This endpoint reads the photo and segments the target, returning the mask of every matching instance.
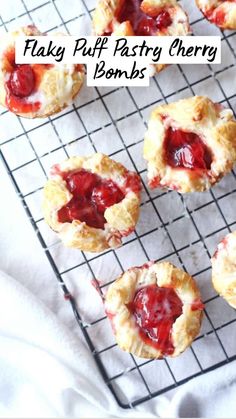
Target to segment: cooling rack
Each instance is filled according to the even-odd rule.
[[[70,303],[77,321],[105,382],[120,406],[124,408],[133,407],[176,388],[191,379],[220,367],[236,359],[236,312],[214,293],[210,280],[210,258],[219,240],[234,228],[236,221],[236,176],[234,171],[209,192],[182,196],[174,191],[149,191],[146,185],[146,168],[141,156],[143,137],[147,117],[156,105],[197,94],[207,94],[213,99],[232,109],[235,115],[236,103],[236,32],[221,32],[205,20],[192,2],[187,0],[182,2],[190,17],[192,30],[195,34],[216,35],[220,34],[222,38],[223,57],[221,65],[183,66],[172,66],[152,79],[149,88],[84,88],[75,103],[60,114],[44,120],[33,121],[17,117],[2,109],[0,113],[1,133],[1,147],[0,156],[20,198],[37,236],[66,298]],[[98,308],[92,316],[88,315],[86,308],[91,302],[91,292],[87,282],[94,278],[102,279],[97,284],[101,292],[123,271],[130,266],[139,265],[148,260],[161,260],[168,259],[194,276],[201,290],[206,308],[201,334],[187,351],[177,359],[151,360],[146,361],[121,351],[117,347],[99,298],[93,302]],[[85,253],[64,248],[53,233],[45,226],[40,209],[41,192],[51,165],[75,154],[88,154],[95,151],[103,152],[122,162],[129,168],[137,171],[143,180],[143,189],[141,219],[134,233],[126,239],[122,247],[114,251],[109,250],[101,255]],[[91,14],[96,0],[54,0],[50,1],[36,0],[10,0],[0,5],[0,34],[24,24],[35,24],[42,31],[57,31],[76,35],[90,34]]]

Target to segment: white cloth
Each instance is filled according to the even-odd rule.
[[[48,309],[39,302],[37,298],[16,281],[7,275],[0,273],[0,369],[1,373],[0,388],[0,416],[35,417],[56,417],[60,416],[81,417],[85,415],[94,417],[107,413],[119,414],[120,410],[118,409],[100,376],[95,365],[92,357],[85,343],[77,338],[64,327]],[[87,401],[86,406],[83,400]]]
[[[61,291],[39,246],[32,229],[16,196],[7,176],[0,165],[0,170],[5,199],[0,208],[1,229],[0,234],[0,267],[16,277],[14,279],[3,273],[0,274],[0,417],[102,417],[106,416],[119,417],[195,417],[235,417],[236,413],[235,393],[236,389],[236,362],[194,380],[164,396],[156,398],[140,406],[134,410],[123,410],[119,408],[105,385],[75,321],[68,302],[63,300]]]

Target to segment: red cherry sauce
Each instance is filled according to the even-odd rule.
[[[206,11],[205,15],[207,19],[211,22],[215,23],[216,25],[220,27],[224,25],[226,17],[226,13],[224,9],[212,7]],[[226,2],[225,1],[233,3],[236,3],[236,0],[222,0],[222,3]]]
[[[35,112],[40,109],[41,104],[39,101],[33,102],[29,102],[28,98],[32,94],[36,92],[41,80],[44,71],[53,65],[39,65],[41,64],[29,65],[25,64],[21,65],[17,65],[15,62],[15,52],[14,48],[10,48],[5,52],[4,57],[4,63],[3,67],[8,74],[9,72],[9,77],[5,84],[7,94],[6,97],[6,105],[11,112],[20,113],[30,113]]]
[[[174,352],[174,348],[171,335],[174,322],[182,313],[182,309],[183,305],[180,299],[172,288],[162,288],[155,285],[149,285],[139,290],[136,294],[133,301],[127,305],[128,308],[133,315],[139,328],[139,334],[145,343],[159,350],[161,350],[164,355],[170,355]]]
[[[124,188],[127,194],[130,191],[135,192],[133,193],[139,194],[142,188],[140,176],[136,173],[134,172],[130,172],[127,174],[126,181],[124,187]]]
[[[154,178],[149,181],[149,187],[152,189],[154,189],[160,186],[160,178],[159,176],[155,176]]]
[[[211,168],[212,158],[211,152],[198,135],[190,132],[186,132],[169,127],[166,134],[164,147],[165,153],[165,158],[168,165],[175,168],[183,168],[193,170],[208,170]]]
[[[216,24],[216,25],[220,27],[224,24],[226,15],[224,10],[220,9],[217,10],[217,9],[213,7],[213,8],[208,9],[205,13],[206,18],[211,22]]]
[[[74,220],[78,220],[87,224],[88,226],[96,228],[103,229],[106,222],[104,215],[105,210],[109,207],[123,200],[125,195],[117,185],[111,180],[103,180],[100,176],[85,170],[75,171],[61,174],[67,185],[67,187],[73,196],[69,202],[58,211],[58,219],[60,223],[71,222]]]
[[[216,258],[218,257],[219,253],[219,251],[220,251],[227,248],[228,244],[228,237],[225,237],[218,245],[216,250],[214,254],[213,253],[213,258],[217,259]]]
[[[214,21],[216,25],[220,27],[224,25],[226,17],[226,13],[222,10],[218,10],[214,15]]]
[[[204,310],[205,306],[204,305],[200,299],[198,299],[194,301],[191,305],[191,310],[194,311],[200,311]]]
[[[159,10],[159,12],[155,15],[150,16],[142,11],[140,7],[143,0],[124,0],[121,8],[118,12],[116,18],[121,23],[126,21],[130,22],[134,31],[135,35],[142,36],[149,36],[156,35],[158,31],[164,30],[173,23],[170,15],[168,11],[164,9]]]
[[[76,64],[75,66],[75,70],[78,72],[82,72],[83,74],[84,70],[84,66],[80,64]]]

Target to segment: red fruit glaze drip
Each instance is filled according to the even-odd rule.
[[[42,104],[38,101],[37,101],[33,103],[28,102],[24,99],[18,97],[11,94],[7,94],[6,99],[6,105],[8,109],[12,112],[21,114],[32,113],[36,112],[40,109],[41,105]]]
[[[139,194],[142,188],[141,180],[139,175],[137,173],[131,172],[127,175],[127,176],[124,188],[127,192],[130,191],[135,192],[133,193]]]
[[[75,66],[75,70],[78,72],[79,72],[83,73],[84,71],[84,66],[80,64],[76,64]]]
[[[87,224],[88,226],[96,228],[103,229],[106,222],[104,215],[105,210],[109,207],[123,200],[125,196],[123,192],[119,188],[112,180],[104,180],[96,174],[83,170],[73,172],[61,173],[62,177],[66,181],[67,187],[73,196],[70,202],[69,202],[58,211],[58,219],[60,223],[71,222],[74,220],[78,220]]]
[[[91,281],[91,285],[92,285],[99,295],[103,302],[105,302],[105,298],[100,287],[100,285],[102,285],[98,279],[92,279]]]
[[[210,151],[208,148],[197,134],[174,129],[170,127],[167,131],[166,135],[164,148],[165,150],[165,157],[168,164],[172,167],[176,168],[176,167],[189,169],[194,170],[210,170],[212,161],[212,156]]]
[[[116,333],[114,322],[114,319],[116,315],[113,313],[106,311],[107,318],[109,319],[112,327],[113,332]]]
[[[213,256],[214,259],[215,257],[215,260],[218,256],[220,251],[227,248],[228,244],[228,237],[225,237],[218,245],[216,250]]]
[[[135,34],[139,36],[149,36],[156,35],[157,31],[166,29],[167,27],[171,25],[172,21],[171,17],[168,11],[163,9],[155,16],[149,16],[142,11],[140,7],[142,0],[125,0],[116,18],[121,23],[126,21],[130,21]]]
[[[128,308],[134,316],[137,324],[139,327],[139,334],[145,343],[161,351],[165,355],[171,355],[174,351],[171,334],[173,325],[175,321],[182,313],[182,309],[183,305],[180,299],[172,288],[161,288],[156,285],[149,285],[139,290],[136,294],[133,301],[127,305]]]
[[[149,181],[149,185],[150,189],[152,189],[156,188],[160,186],[160,178],[159,176],[155,176],[152,180]]]
[[[72,296],[70,293],[66,293],[68,294],[64,294],[64,299],[67,300],[72,300],[73,297]]]
[[[128,271],[132,272],[134,269],[148,269],[155,263],[152,261],[150,261],[145,263],[141,266],[135,266],[128,269]]]
[[[196,300],[191,304],[191,307],[192,311],[196,311],[200,310],[200,311],[204,310],[205,306],[204,305],[200,299]]]

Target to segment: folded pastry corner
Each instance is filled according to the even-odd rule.
[[[214,287],[217,292],[221,296],[234,308],[236,308],[236,267],[235,263],[236,253],[236,230],[235,232],[230,233],[218,244],[217,249],[212,258],[212,282]]]

